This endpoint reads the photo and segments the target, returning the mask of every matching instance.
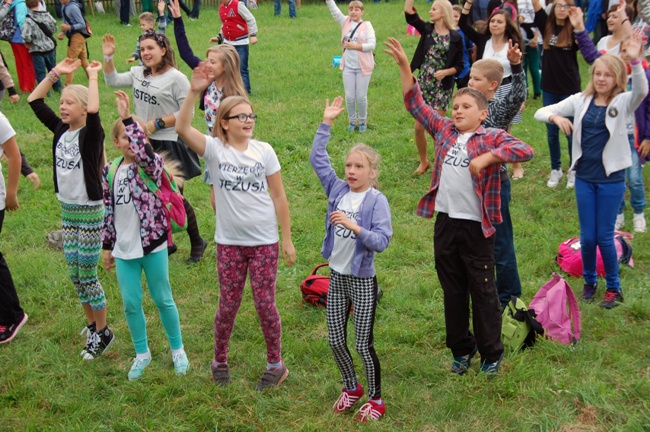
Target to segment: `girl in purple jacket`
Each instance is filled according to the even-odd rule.
[[[357,421],[365,422],[378,419],[384,415],[386,408],[381,396],[380,364],[374,348],[373,330],[378,293],[378,288],[374,265],[374,253],[386,250],[392,235],[390,210],[386,197],[376,189],[378,185],[377,180],[379,155],[371,148],[363,144],[357,144],[349,151],[345,161],[345,180],[338,178],[330,163],[326,148],[334,119],[343,112],[343,98],[339,96],[330,104],[327,100],[323,121],[315,136],[310,157],[310,162],[321,182],[328,197],[328,207],[326,221],[326,234],[323,244],[322,254],[329,262],[331,277],[326,314],[329,343],[342,376],[344,385],[340,396],[332,408],[335,413],[348,412],[364,393],[364,389],[357,380],[347,342],[346,328],[351,306],[354,310],[353,318],[355,329],[356,348],[363,361],[366,373],[369,399],[357,412]]]
[[[109,163],[104,167],[102,175],[103,196],[106,212],[102,233],[103,251],[103,264],[108,271],[115,266],[127,322],[135,349],[136,355],[128,375],[129,380],[139,380],[152,358],[148,345],[145,316],[142,305],[143,292],[140,274],[144,270],[151,296],[158,310],[171,347],[172,360],[176,375],[184,375],[189,368],[189,361],[183,347],[178,311],[173,298],[169,279],[167,246],[168,232],[168,223],[162,202],[155,193],[149,190],[139,173],[143,171],[158,183],[163,174],[164,164],[163,158],[154,152],[142,127],[144,121],[131,117],[128,96],[124,91],[116,91],[116,102],[120,119],[115,122],[112,132],[113,142],[122,151],[122,157],[114,173]]]

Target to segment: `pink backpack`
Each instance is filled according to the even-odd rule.
[[[552,279],[541,287],[531,302],[529,308],[535,311],[537,321],[541,324],[545,331],[545,336],[554,341],[564,344],[577,343],[580,338],[581,327],[580,312],[576,298],[569,284],[560,276],[554,272]]]
[[[558,249],[557,261],[561,269],[573,277],[582,277],[583,273],[583,267],[580,247],[580,238],[571,238],[561,243]],[[634,262],[632,256],[632,248],[630,241],[634,236],[629,233],[616,231],[614,237],[617,255],[619,262],[634,267]],[[605,270],[601,254],[599,248],[597,248],[597,265],[596,270],[599,277],[605,277]]]

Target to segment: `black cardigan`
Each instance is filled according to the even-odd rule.
[[[88,113],[85,126],[80,131],[78,140],[87,192],[89,199],[93,201],[102,201],[103,197],[101,179],[101,170],[104,164],[104,144],[105,134],[101,124],[99,113]],[[69,125],[63,122],[42,99],[37,99],[29,103],[37,117],[54,135],[52,145],[53,167],[53,179],[55,192],[59,192],[56,173],[56,147],[61,136],[69,129]]]
[[[405,13],[406,22],[415,28],[421,35],[419,42],[410,65],[412,72],[420,68],[424,60],[425,55],[431,47],[433,43],[432,36],[434,32],[434,24],[430,22],[425,22],[418,16],[417,12],[414,14]],[[463,50],[463,39],[459,32],[450,29],[450,41],[449,52],[445,64],[445,69],[454,67],[456,70],[456,76],[461,73],[464,67]],[[450,75],[443,78],[442,83],[443,89],[447,90],[454,87],[454,76]]]

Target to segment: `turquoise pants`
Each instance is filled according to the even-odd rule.
[[[129,260],[115,259],[117,277],[123,301],[125,315],[131,334],[136,353],[143,354],[148,351],[148,344],[145,315],[142,306],[143,291],[141,278],[142,270],[144,270],[150,294],[159,312],[161,320],[167,334],[172,351],[183,347],[178,310],[173,299],[169,278],[167,249],[155,253],[151,253],[141,258]]]

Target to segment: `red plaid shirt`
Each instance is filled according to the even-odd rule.
[[[436,152],[430,189],[419,201],[417,212],[419,216],[427,218],[433,217],[437,192],[440,182],[443,162],[448,151],[456,142],[460,133],[453,124],[452,120],[438,115],[436,111],[426,104],[422,97],[419,86],[416,82],[412,89],[403,96],[406,108],[417,121],[434,137]],[[489,151],[507,163],[529,161],[533,156],[533,149],[527,144],[519,140],[502,130],[480,126],[466,144],[470,160]],[[473,188],[480,200],[482,209],[482,227],[483,233],[486,238],[495,233],[493,225],[503,222],[500,210],[500,164],[493,164],[485,169],[479,177],[472,175]]]

